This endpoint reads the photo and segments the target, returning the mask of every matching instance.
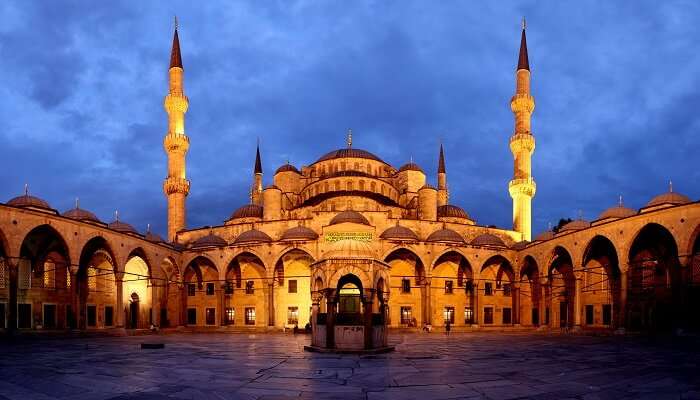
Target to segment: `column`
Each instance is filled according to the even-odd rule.
[[[372,349],[372,311],[373,303],[371,300],[371,294],[367,296],[370,300],[363,303],[364,319],[364,349]]]
[[[474,285],[475,294],[474,319],[475,323],[474,324],[475,327],[479,327],[482,322],[482,314],[481,310],[482,298],[480,291],[480,283],[477,279],[477,281]]]
[[[424,320],[428,324],[432,324],[432,307],[431,284],[431,279],[426,277],[425,286],[425,306],[426,314]]]
[[[334,348],[335,346],[334,334],[335,330],[335,306],[333,289],[327,289],[327,310],[326,333],[326,348]]]
[[[538,308],[539,326],[545,326],[545,320],[547,304],[546,293],[546,282],[543,278],[537,286],[539,297]]]
[[[320,307],[320,303],[322,296],[320,292],[312,292],[311,296],[312,302],[311,320],[312,332],[312,346],[321,346],[320,340],[317,336],[317,319],[319,312]]]
[[[72,319],[70,325],[72,329],[77,329],[79,326],[79,300],[78,296],[79,292],[79,286],[78,277],[79,265],[71,265],[69,268],[71,284],[70,293],[71,291],[71,305]],[[119,303],[117,306],[117,314],[119,314],[118,310],[121,305]],[[119,300],[120,290],[117,295]],[[116,320],[119,321],[119,318]]]
[[[183,326],[187,325],[187,291],[184,283],[178,283],[179,297],[180,301],[179,312],[179,316],[178,326]]]
[[[275,324],[274,301],[274,287],[273,283],[269,283],[268,286],[268,326],[273,327]]]
[[[171,325],[170,319],[173,317],[169,315],[168,304],[169,306],[169,291],[170,283],[168,278],[164,279],[163,294],[163,303],[161,306],[166,310],[165,313],[166,318],[164,321],[160,321],[163,326],[168,327]]]
[[[154,282],[152,286],[151,317],[152,322],[155,326],[159,327],[161,326],[160,315],[160,309],[161,305],[159,293],[159,289],[160,285]]]
[[[574,327],[581,327],[581,300],[582,302],[581,293],[581,279],[579,276],[575,276],[575,286],[574,309]]]
[[[17,324],[18,316],[17,312],[18,296],[18,287],[19,281],[18,268],[19,261],[14,262],[10,259],[6,260],[9,274],[9,302],[8,306],[9,308],[7,329],[10,334],[17,329]]]
[[[512,306],[513,310],[512,321],[513,325],[520,326],[520,312],[521,314],[520,305],[520,290],[519,283],[514,283],[512,290]]]
[[[116,301],[115,310],[115,326],[120,328],[124,328],[124,316],[123,291],[123,272],[115,272]]]
[[[225,294],[226,282],[220,284],[218,288],[217,305],[219,320],[219,326],[226,326],[226,309]]]
[[[625,271],[621,271],[620,280],[620,284],[621,286],[619,302],[617,313],[618,312],[618,328],[626,329],[627,321],[627,317],[626,312],[627,308],[626,306],[627,302],[628,282],[628,273],[625,269]]]

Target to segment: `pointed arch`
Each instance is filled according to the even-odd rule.
[[[613,242],[605,236],[600,234],[593,237],[588,243],[583,253],[582,263],[581,304],[588,310],[582,322],[588,326],[601,326],[608,327],[619,326],[623,324],[621,301],[621,272],[617,250]]]

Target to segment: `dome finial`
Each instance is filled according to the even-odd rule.
[[[548,222],[548,226],[547,230],[550,231],[552,230],[552,222],[550,222],[552,221]]]
[[[178,19],[176,13],[174,16],[174,28],[176,32],[178,29]]]
[[[581,209],[579,209],[578,212],[578,219],[581,220],[583,219],[582,214],[583,216],[583,213]]]
[[[147,233],[150,233],[150,228],[151,226],[149,222],[147,225]]]
[[[119,219],[119,214],[118,210],[115,210],[115,221],[117,221],[118,223]]]
[[[24,188],[24,192],[25,196],[28,196],[29,193],[28,188],[28,183],[25,183]]]
[[[669,180],[669,192],[672,193],[673,191],[673,184],[672,180]]]
[[[347,140],[346,138],[347,146],[348,148],[352,148],[352,130],[350,129],[348,129],[347,134]]]
[[[75,209],[79,209],[79,197],[76,197],[75,200]]]
[[[619,207],[622,207],[623,205],[623,197],[620,193],[619,198]]]
[[[526,20],[524,16],[522,18],[522,30],[526,30]]]

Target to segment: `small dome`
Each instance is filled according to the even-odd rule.
[[[528,244],[530,244],[531,243],[526,240],[522,240],[524,241],[520,241],[512,245],[511,248],[515,250],[521,250],[525,248]]]
[[[76,207],[63,213],[62,216],[70,218],[76,220],[101,223],[97,216],[91,212],[80,208]]]
[[[421,190],[425,189],[438,190],[435,187],[427,183],[418,190]]]
[[[10,206],[26,208],[32,208],[52,209],[49,203],[39,198],[28,194],[26,191],[25,194],[11,199],[6,204]]]
[[[108,228],[112,229],[112,230],[123,233],[128,233],[139,234],[137,230],[131,225],[127,223],[117,220],[114,221],[108,224]]]
[[[316,163],[329,160],[341,158],[363,158],[381,162],[383,163],[385,162],[373,154],[367,151],[361,149],[353,148],[344,148],[329,152],[324,155],[316,161]]]
[[[590,222],[586,221],[582,219],[579,219],[572,221],[562,226],[559,232],[570,231],[585,229],[591,226]]]
[[[192,242],[191,247],[194,249],[208,247],[220,247],[225,246],[228,244],[226,240],[212,233],[199,238]]]
[[[429,242],[446,242],[461,243],[465,243],[464,238],[458,233],[450,229],[444,228],[431,233],[426,240]]]
[[[535,241],[546,241],[551,239],[554,238],[554,234],[553,232],[548,230],[541,233],[537,236],[536,235]]]
[[[629,217],[637,214],[637,212],[631,208],[625,207],[621,205],[617,205],[609,208],[604,211],[599,215],[598,220],[602,220],[610,218],[614,218],[617,219]]]
[[[159,235],[149,231],[149,232],[146,233],[145,238],[147,240],[154,243],[165,243],[165,240]]]
[[[350,210],[345,211],[341,212],[334,216],[331,220],[329,225],[333,225],[341,223],[353,223],[366,225],[370,225],[369,221],[361,214],[358,212]]]
[[[485,246],[502,247],[506,247],[505,243],[498,237],[492,234],[482,234],[473,239],[469,244],[476,246]]]
[[[410,163],[405,164],[399,168],[398,172],[409,171],[418,171],[422,173],[424,173],[424,172],[421,167],[417,164],[413,162],[408,162]]]
[[[439,206],[437,211],[438,217],[445,217],[460,218],[469,219],[468,214],[461,208],[457,206],[447,204],[449,205],[445,205]]]
[[[275,172],[275,174],[281,173],[284,172],[293,172],[299,174],[300,174],[300,171],[293,165],[288,163],[279,167]]]
[[[661,194],[655,197],[649,201],[645,207],[652,207],[662,205],[679,205],[691,203],[691,199],[684,195],[676,192],[669,191],[669,192]]]
[[[315,240],[318,238],[318,234],[316,232],[309,228],[301,226],[297,226],[289,229],[285,231],[280,239],[284,241],[289,240]]]
[[[270,242],[273,240],[267,234],[261,231],[254,229],[241,233],[234,241],[234,244],[250,243],[257,242]]]
[[[248,218],[263,218],[263,207],[258,205],[253,204],[249,204],[241,207],[235,210],[229,219]]]
[[[410,229],[410,228],[398,225],[396,225],[385,230],[380,236],[380,238],[390,240],[399,240],[418,241],[419,239],[415,232]]]
[[[368,242],[352,239],[343,239],[332,243],[325,255],[325,258],[374,258],[374,251]]]

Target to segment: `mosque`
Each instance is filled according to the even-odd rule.
[[[420,166],[412,162],[395,168],[371,152],[353,146],[350,132],[345,147],[327,152],[303,167],[287,164],[278,167],[265,187],[259,148],[255,159],[249,203],[234,210],[226,221],[216,226],[189,228],[186,223],[186,200],[191,188],[186,173],[186,157],[190,144],[184,124],[189,102],[184,85],[184,70],[176,26],[169,65],[169,89],[163,103],[169,119],[163,145],[169,161],[163,187],[168,206],[168,237],[140,231],[118,218],[107,224],[79,205],[62,213],[28,191],[0,205],[0,330],[16,332],[28,331],[142,329],[155,325],[162,329],[234,331],[275,331],[310,325],[321,344],[365,347],[385,341],[388,329],[444,328],[448,322],[454,330],[562,329],[624,331],[698,330],[700,318],[700,204],[670,188],[637,210],[620,203],[602,211],[594,221],[577,219],[557,229],[531,237],[531,201],[537,191],[530,164],[536,145],[530,121],[536,103],[530,92],[530,71],[524,26],[515,76],[515,92],[510,102],[515,124],[508,144],[514,158],[514,172],[507,189],[513,204],[512,230],[480,225],[463,209],[450,202],[446,157],[441,146],[437,155],[438,171],[434,187]]]

